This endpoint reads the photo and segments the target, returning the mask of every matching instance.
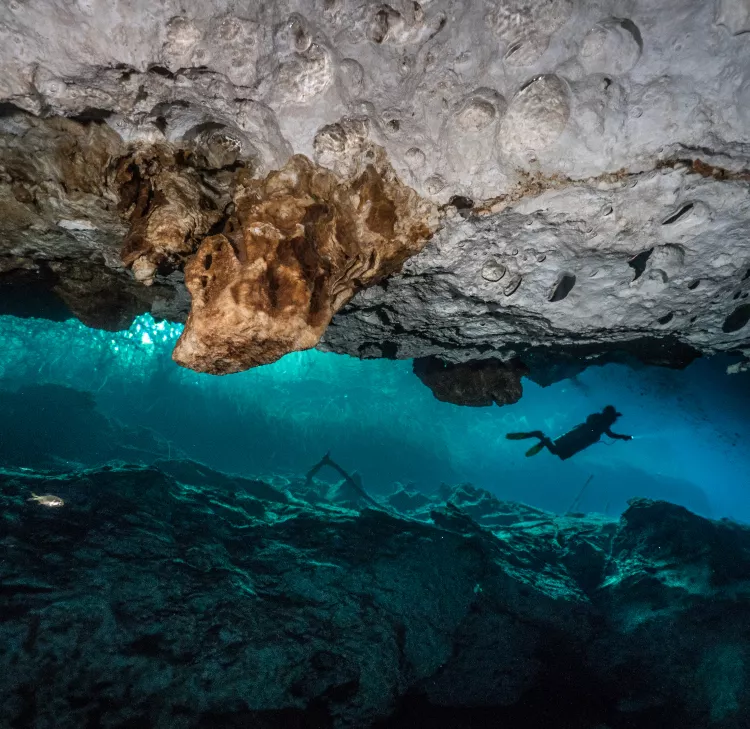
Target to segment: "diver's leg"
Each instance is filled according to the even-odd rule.
[[[529,457],[536,455],[546,447],[553,454],[557,455],[554,442],[541,431],[535,431],[529,436],[539,438],[539,443],[532,447],[526,452],[526,456]]]
[[[539,431],[532,431],[528,432],[524,432],[510,433],[506,434],[506,438],[512,440],[517,440],[535,438],[543,439],[546,437],[543,432]]]
[[[532,447],[526,452],[526,456],[529,457],[536,455],[546,447],[552,454],[562,458],[553,440],[552,440],[541,431],[537,431],[510,433],[506,435],[506,439],[517,440],[535,438],[539,439],[539,443]]]
[[[557,455],[557,450],[554,441],[545,435],[541,439],[544,446],[552,453]]]

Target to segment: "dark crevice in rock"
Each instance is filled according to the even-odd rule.
[[[474,205],[474,201],[470,197],[456,195],[451,197],[447,205],[457,208],[459,210],[468,210],[472,209]]]
[[[90,107],[85,109],[80,113],[68,118],[84,124],[91,123],[100,123],[111,117],[114,112],[110,110],[100,108]]]
[[[11,117],[20,114],[25,114],[26,112],[17,106],[12,103],[3,100],[0,104],[0,119],[6,117]]]
[[[565,273],[559,279],[549,297],[549,301],[553,303],[561,301],[567,297],[574,287],[576,282],[575,274]]]
[[[398,342],[391,340],[384,341],[367,341],[358,346],[357,355],[360,359],[375,359],[380,358],[393,360],[398,359]]]
[[[661,325],[665,325],[669,323],[673,320],[674,316],[674,312],[668,312],[667,314],[659,318],[658,318],[657,322]]]
[[[152,73],[162,76],[169,79],[173,79],[176,75],[170,71],[166,68],[162,66],[156,65],[151,65],[147,70]]]
[[[53,321],[65,321],[73,316],[71,311],[54,291],[59,280],[45,264],[34,270],[21,269],[0,274],[0,315],[10,315],[20,317],[46,318]]]
[[[643,50],[643,40],[641,32],[637,25],[633,21],[628,18],[621,18],[619,21],[620,25],[632,35],[640,49]]]
[[[474,199],[464,196],[456,195],[451,197],[447,205],[455,208],[462,217],[467,217],[471,212],[474,206]]]
[[[687,203],[681,207],[662,222],[662,225],[668,226],[673,224],[688,215],[695,205],[692,203]]]
[[[726,333],[732,333],[741,329],[747,325],[750,320],[750,304],[743,304],[735,309],[725,320],[722,325],[722,331]]]
[[[109,331],[117,331],[127,328],[137,316],[153,310],[154,302],[158,300],[169,309],[169,303],[175,299],[175,288],[159,280],[152,288],[145,288],[121,270],[111,269],[94,260],[75,260],[41,261],[36,265],[30,261],[13,261],[0,260],[0,287],[0,313],[24,317],[38,317],[60,322],[75,317],[88,326]],[[178,322],[181,318],[179,306],[171,311],[173,320]]]
[[[646,267],[647,262],[653,252],[654,248],[650,248],[634,256],[628,260],[628,264],[634,271],[634,281],[638,279],[644,272]]]

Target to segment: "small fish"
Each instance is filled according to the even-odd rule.
[[[64,500],[57,496],[51,494],[37,495],[32,492],[32,497],[27,500],[30,501],[34,501],[44,506],[51,507],[60,507],[64,506]]]

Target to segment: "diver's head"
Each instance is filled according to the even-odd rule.
[[[614,406],[608,405],[603,409],[603,413],[607,418],[610,422],[615,423],[616,419],[622,416],[622,414],[618,412]]]

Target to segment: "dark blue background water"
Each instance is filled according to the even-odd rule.
[[[518,404],[501,408],[468,408],[439,403],[411,372],[410,361],[366,361],[314,351],[292,354],[273,365],[226,377],[199,375],[176,367],[169,356],[180,328],[141,317],[127,332],[113,333],[90,330],[77,323],[0,317],[0,386],[6,389],[37,383],[57,383],[92,392],[101,411],[128,424],[149,426],[167,440],[173,455],[187,455],[222,470],[260,476],[302,474],[328,450],[347,469],[361,473],[365,487],[375,494],[391,490],[397,481],[429,492],[444,483],[472,482],[502,497],[565,512],[580,496],[576,509],[618,514],[631,496],[647,496],[675,501],[705,515],[750,521],[750,375],[725,375],[726,360],[700,360],[683,372],[655,368],[633,369],[615,365],[591,368],[576,378],[543,389],[524,380],[524,397]],[[611,402],[624,414],[615,430],[636,436],[632,442],[603,442],[565,463],[545,452],[529,460],[523,456],[529,442],[509,442],[504,437],[508,431],[540,429],[555,437]],[[14,426],[0,422],[0,436]],[[45,418],[42,411],[28,416]]]

